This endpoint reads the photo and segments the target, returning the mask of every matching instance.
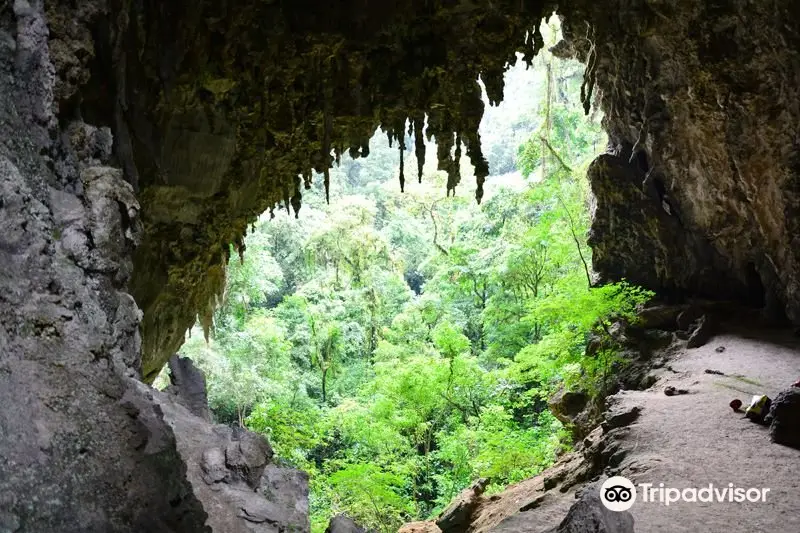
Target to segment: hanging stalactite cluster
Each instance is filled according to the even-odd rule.
[[[479,79],[484,83],[490,103],[502,100],[504,70],[521,55],[530,62],[544,43],[537,26],[556,6],[548,0],[407,0],[396,2],[349,0],[335,3],[301,0],[290,3],[261,0],[196,1],[180,0],[168,3],[127,5],[126,20],[139,21],[127,29],[124,57],[109,56],[120,80],[118,100],[125,103],[125,135],[131,139],[129,159],[138,172],[147,235],[138,256],[139,276],[158,274],[159,284],[135,282],[136,297],[145,311],[145,372],[153,373],[178,347],[196,312],[218,297],[201,278],[226,255],[224,249],[243,235],[248,225],[263,212],[281,206],[297,215],[302,206],[302,190],[310,187],[313,175],[322,175],[327,192],[330,185],[329,169],[347,152],[351,157],[367,157],[370,137],[379,126],[400,151],[400,187],[404,189],[406,136],[413,137],[420,181],[426,156],[424,139],[436,139],[438,168],[448,173],[447,190],[451,194],[461,181],[459,160],[463,151],[475,169],[478,202],[489,170],[478,132],[484,109]],[[182,163],[200,155],[207,160],[203,166]],[[162,323],[169,312],[177,314],[169,328]],[[173,218],[147,215],[168,212],[177,208]],[[160,141],[162,150],[148,149]]]

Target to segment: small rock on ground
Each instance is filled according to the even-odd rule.
[[[626,408],[613,410],[608,413],[605,420],[602,423],[603,430],[606,431],[613,429],[627,426],[633,423],[639,416],[641,412],[641,407],[636,406]]]
[[[769,416],[771,420],[770,429],[770,437],[773,442],[797,448],[800,448],[800,388],[796,387],[791,387],[778,394],[771,406]]]
[[[687,343],[687,348],[695,348],[700,347],[708,343],[713,336],[713,329],[711,321],[707,315],[703,315],[698,322],[696,327],[689,337]]]

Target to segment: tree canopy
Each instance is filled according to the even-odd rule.
[[[299,220],[281,213],[261,218],[247,238],[242,262],[231,260],[224,300],[215,313],[208,341],[195,333],[181,349],[207,373],[211,409],[219,421],[246,426],[269,437],[279,458],[310,473],[313,529],[321,532],[332,514],[345,511],[364,526],[388,533],[406,521],[433,516],[476,477],[490,477],[490,492],[540,472],[570,443],[567,432],[548,410],[546,400],[556,387],[578,383],[602,387],[614,354],[584,355],[589,336],[610,316],[630,313],[648,294],[624,283],[591,288],[590,251],[586,244],[589,216],[585,168],[604,147],[604,137],[596,117],[584,117],[578,96],[584,66],[559,60],[542,52],[531,70],[515,66],[506,75],[506,103],[488,110],[481,130],[492,173],[482,205],[476,204],[470,191],[446,197],[446,173],[425,165],[422,183],[410,182],[399,192],[399,150],[407,168],[416,168],[416,138],[408,136],[398,149],[376,135],[369,159],[344,160],[331,174],[330,206],[318,182]],[[462,177],[472,173],[468,161],[462,159]],[[557,28],[545,28],[546,37],[554,42]]]

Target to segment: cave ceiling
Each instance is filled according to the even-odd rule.
[[[263,212],[277,207],[299,212],[303,193],[316,173],[328,182],[328,170],[345,153],[358,158],[369,154],[369,140],[379,126],[398,149],[398,160],[406,135],[436,139],[438,168],[448,173],[448,190],[454,190],[460,181],[458,159],[462,150],[475,167],[478,202],[489,167],[481,151],[478,129],[484,110],[479,78],[484,82],[491,103],[502,100],[504,70],[522,54],[529,62],[543,45],[538,23],[555,9],[555,3],[519,0],[471,1],[433,0],[323,2],[312,0],[276,1],[264,0],[186,1],[79,3],[77,12],[51,8],[51,37],[62,53],[56,56],[61,116],[78,115],[89,123],[109,126],[115,134],[115,156],[138,193],[146,233],[136,254],[132,292],[144,313],[143,373],[149,381],[180,345],[197,316],[207,325],[223,287],[230,242],[241,248],[248,225]],[[80,36],[70,22],[83,16],[91,35]],[[418,179],[421,168],[404,170],[399,180]],[[424,160],[424,142],[415,142],[420,162]]]
[[[595,270],[607,281],[625,278],[676,297],[690,295],[763,301],[800,324],[800,257],[795,244],[800,210],[797,206],[800,63],[797,7],[789,0],[771,2],[623,0],[549,2],[525,0],[223,0],[177,1],[80,0],[48,3],[51,54],[57,77],[55,96],[62,123],[78,120],[112,129],[116,162],[137,193],[145,231],[135,256],[131,291],[143,313],[142,371],[146,380],[152,380],[198,318],[207,326],[222,289],[231,242],[241,249],[248,225],[273,207],[301,211],[303,192],[315,174],[327,182],[328,171],[342,155],[368,156],[370,136],[380,127],[401,153],[406,136],[436,139],[438,168],[448,173],[448,191],[459,185],[457,158],[464,152],[476,169],[478,202],[489,167],[482,153],[478,129],[484,108],[478,79],[483,81],[491,103],[503,99],[503,72],[521,54],[529,62],[543,45],[537,26],[554,11],[562,17],[565,39],[558,53],[585,61],[584,107],[598,101],[611,142],[609,157],[599,159],[589,174],[595,196],[591,241]],[[404,168],[399,181],[418,179],[418,169]],[[414,142],[421,161],[425,144]]]

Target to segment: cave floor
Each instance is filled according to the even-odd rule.
[[[637,502],[631,509],[635,522],[635,531],[642,533],[698,533],[744,533],[800,531],[800,451],[771,443],[767,428],[751,422],[729,407],[730,401],[737,397],[747,406],[753,394],[767,394],[772,398],[800,377],[800,341],[788,332],[764,330],[748,330],[746,326],[728,326],[704,347],[678,350],[656,374],[660,378],[656,386],[644,391],[625,391],[617,396],[623,406],[639,405],[642,409],[640,418],[624,432],[619,441],[628,452],[618,472],[637,484],[646,483],[678,488],[714,486],[724,488],[733,483],[735,487],[769,488],[765,502],[675,503],[668,506],[661,503],[642,502],[641,489]],[[666,396],[663,391],[669,385],[690,391],[687,395]],[[709,374],[705,370],[715,370],[725,375]]]

